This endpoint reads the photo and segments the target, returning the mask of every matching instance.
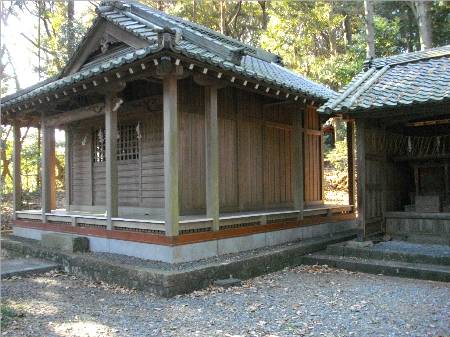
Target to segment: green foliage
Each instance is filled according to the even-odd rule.
[[[334,169],[340,172],[347,172],[348,168],[347,155],[347,145],[346,140],[342,140],[344,141],[336,141],[334,149],[325,154],[325,160],[330,162]]]
[[[450,36],[449,32],[450,28],[450,2],[442,0],[440,1],[434,1],[430,9],[430,14],[432,23],[433,37],[434,45],[437,46],[447,45],[450,44]]]
[[[336,89],[346,84],[361,68],[365,56],[364,47],[354,45],[346,39],[347,33],[354,34],[354,25],[361,26],[362,21],[358,16],[354,16],[346,32],[344,23],[349,11],[354,9],[347,6],[326,2],[303,2],[281,1],[274,3],[270,11],[270,20],[267,31],[261,37],[262,46],[281,55],[286,65],[307,76],[314,80],[318,81]]]
[[[42,37],[41,44],[43,50],[46,51],[45,60],[42,69],[43,71],[48,77],[56,75],[62,70],[71,55],[71,51],[74,50],[86,31],[86,26],[78,19],[74,18],[71,23],[67,18],[67,1],[59,1],[45,9],[44,15],[51,26],[51,34],[46,34]]]
[[[266,10],[269,2],[247,1],[202,1],[182,0],[174,2],[163,2],[162,5],[159,1],[147,0],[143,2],[157,8],[162,9],[166,12],[186,19],[187,20],[203,25],[216,31],[250,44],[255,45],[259,45],[259,37],[264,28],[268,18]]]

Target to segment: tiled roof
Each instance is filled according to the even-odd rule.
[[[348,86],[342,89],[337,95],[322,106],[319,111],[327,113],[353,113],[382,108],[408,106],[421,103],[444,102],[450,101],[450,45],[414,53],[402,54],[390,57],[377,59],[367,62],[366,69],[355,77]]]
[[[113,1],[103,1],[97,9],[98,17],[95,22],[98,23],[103,19],[131,33],[144,41],[148,42],[148,47],[139,49],[121,51],[105,59],[102,63],[96,62],[84,66],[77,72],[71,75],[61,75],[57,78],[36,85],[2,99],[2,105],[6,107],[75,83],[93,77],[150,55],[165,50],[185,56],[235,73],[246,78],[253,79],[290,92],[308,96],[319,101],[324,101],[336,94],[333,91],[283,67],[280,58],[276,55],[240,42],[204,27],[150,8],[137,2]],[[168,30],[175,32],[175,41],[169,49],[161,43],[161,33]],[[89,32],[74,54],[75,59],[89,37]],[[66,74],[65,69],[61,74]]]

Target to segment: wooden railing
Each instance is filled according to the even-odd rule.
[[[301,217],[300,211],[290,210],[253,213],[245,213],[225,215],[220,217],[220,230],[224,230],[273,224],[280,223],[297,223]],[[120,231],[126,231],[141,232],[161,235],[165,235],[165,226],[164,221],[160,220],[119,218],[112,218],[112,229]],[[106,229],[106,217],[85,215],[46,213],[46,222],[67,226],[80,227],[97,228]],[[320,217],[325,223],[328,217],[353,213],[353,206],[334,206],[330,207],[324,207],[307,209],[303,211],[303,218]],[[199,219],[181,220],[179,223],[181,235],[186,234],[212,231],[212,219],[208,218],[197,218]],[[16,211],[16,218],[20,220],[42,221],[42,214],[37,211]]]

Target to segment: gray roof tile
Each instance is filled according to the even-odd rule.
[[[308,96],[319,101],[324,101],[336,95],[336,93],[324,86],[314,82],[281,66],[278,56],[228,37],[202,26],[156,10],[136,2],[130,1],[104,1],[99,6],[98,17],[95,22],[99,23],[101,18],[123,29],[148,42],[150,46],[140,49],[126,49],[84,65],[77,73],[67,76],[60,75],[60,77],[42,83],[6,97],[2,101],[2,106],[9,106],[36,96],[88,78],[113,69],[149,55],[159,50],[157,35],[166,28],[174,29],[180,31],[182,37],[170,52],[177,52],[187,57],[219,67],[247,78],[264,82],[277,88]],[[235,62],[227,56],[237,54],[242,55],[240,62]],[[79,50],[82,49],[87,36],[80,45]],[[210,45],[203,43],[210,40]],[[77,57],[76,51],[73,57]]]
[[[406,106],[420,103],[450,101],[450,45],[414,53],[403,54],[374,60],[367,63],[368,68],[356,76],[347,87],[343,88],[340,92],[321,107],[318,111],[329,113],[349,113],[385,107]],[[353,101],[352,97],[365,85],[369,85]],[[379,78],[374,78],[383,67],[388,67]],[[360,83],[360,79],[365,79]],[[373,79],[373,83],[368,83]]]

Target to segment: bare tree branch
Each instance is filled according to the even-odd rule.
[[[57,53],[47,49],[47,48],[41,46],[40,48],[45,52],[48,54],[52,55],[52,56],[56,57],[58,56]],[[34,41],[23,33],[20,34],[23,36],[23,37],[37,48],[39,48],[39,47],[35,41]]]

